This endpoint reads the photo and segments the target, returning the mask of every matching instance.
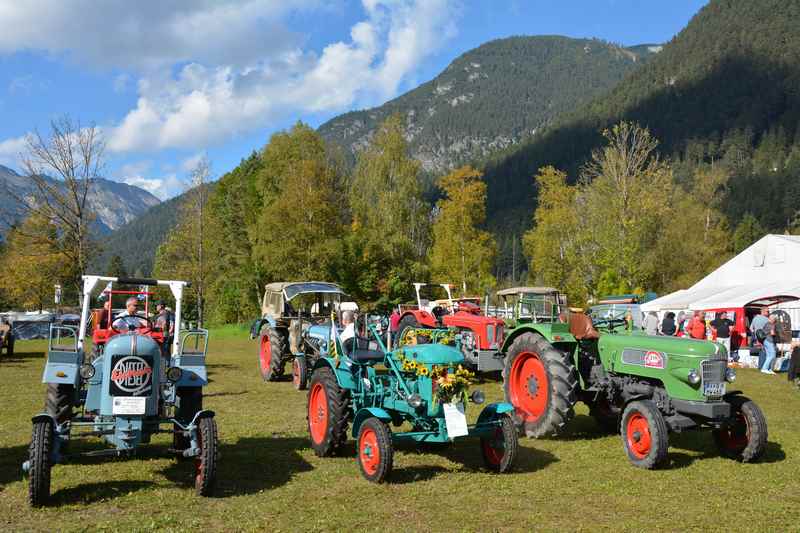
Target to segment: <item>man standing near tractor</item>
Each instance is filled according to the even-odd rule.
[[[157,327],[163,332],[164,338],[163,346],[167,349],[167,353],[172,345],[174,338],[174,319],[171,312],[167,308],[163,301],[158,301],[156,305],[157,315],[155,322]]]

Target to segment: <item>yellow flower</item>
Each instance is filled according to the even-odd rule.
[[[421,366],[418,370],[418,375],[424,377],[429,375],[429,371],[425,366]]]

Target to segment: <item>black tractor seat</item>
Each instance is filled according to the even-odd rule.
[[[376,363],[384,361],[384,353],[378,350],[356,349],[349,356],[354,362],[359,363]]]

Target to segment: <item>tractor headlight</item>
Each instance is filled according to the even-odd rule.
[[[732,368],[727,368],[725,372],[725,378],[727,382],[733,383],[736,379],[736,371]]]
[[[166,374],[167,379],[172,382],[176,382],[180,380],[182,376],[182,369],[178,367],[171,367],[167,369]]]
[[[420,395],[416,393],[412,393],[407,399],[408,404],[413,408],[418,408],[422,405],[423,401]]]
[[[82,364],[79,370],[80,377],[85,380],[91,379],[95,374],[95,369],[93,365],[89,364]]]
[[[687,376],[688,382],[693,385],[696,385],[700,383],[701,379],[700,375],[698,373],[695,369],[691,369],[693,370],[690,370]]]
[[[485,395],[481,390],[477,389],[471,393],[470,397],[470,401],[476,404],[481,404],[485,402]]]

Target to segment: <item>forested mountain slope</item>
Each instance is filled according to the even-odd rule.
[[[395,112],[403,115],[412,156],[422,162],[424,171],[440,173],[459,164],[487,156],[493,152],[513,145],[537,133],[564,113],[605,93],[660,48],[654,44],[625,48],[594,39],[575,39],[558,36],[525,36],[491,41],[458,57],[436,78],[379,107],[343,114],[320,126],[319,131],[325,139],[344,147],[349,156],[367,143],[377,125]]]

